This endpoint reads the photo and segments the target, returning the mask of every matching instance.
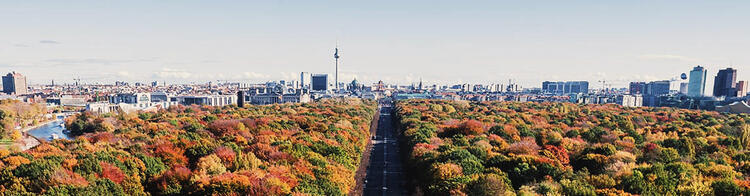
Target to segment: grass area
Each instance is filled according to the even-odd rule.
[[[12,140],[4,139],[0,139],[0,149],[8,149],[13,145],[14,141]]]
[[[10,145],[14,143],[14,141],[12,140],[4,139],[0,139],[0,145]]]

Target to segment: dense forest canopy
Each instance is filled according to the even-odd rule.
[[[567,103],[470,102],[430,100],[405,100],[397,103],[396,116],[404,137],[403,146],[407,146],[409,171],[413,171],[420,191],[427,195],[501,195],[524,194],[564,195],[627,195],[632,194],[655,195],[750,195],[750,116],[668,108],[632,108],[613,105],[578,105]]]
[[[282,195],[299,194],[322,195],[346,195],[354,185],[354,175],[369,137],[369,128],[376,108],[375,102],[354,99],[336,101],[330,100],[307,104],[292,104],[239,107],[180,106],[154,112],[131,114],[108,114],[98,115],[86,113],[66,118],[66,126],[78,137],[74,140],[58,140],[43,144],[24,152],[12,152],[0,149],[0,193],[8,195],[66,195],[70,194],[83,195]]]

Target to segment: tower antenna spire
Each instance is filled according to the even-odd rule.
[[[338,83],[338,60],[340,57],[338,53],[338,41],[337,39],[336,44],[334,56],[335,60],[335,79],[334,90],[337,91],[339,90]]]

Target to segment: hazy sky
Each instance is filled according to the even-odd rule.
[[[709,68],[709,87],[718,69],[730,66],[739,69],[739,79],[750,81],[750,1],[435,1],[133,1],[97,1],[0,1],[0,73],[14,70],[27,75],[30,83],[71,82],[74,77],[80,77],[83,82],[144,81],[161,81],[185,83],[223,80],[249,82],[260,82],[279,79],[296,80],[300,71],[319,73],[332,73],[334,69],[332,54],[337,41],[342,50],[341,79],[349,81],[354,77],[366,83],[382,80],[404,84],[416,82],[421,78],[428,83],[507,83],[508,79],[514,79],[526,87],[540,86],[543,80],[589,80],[592,87],[601,87],[597,80],[606,79],[616,86],[624,87],[628,81],[645,81],[673,78],[699,64]]]

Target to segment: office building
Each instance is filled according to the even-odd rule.
[[[164,92],[154,92],[150,93],[151,102],[167,102],[176,101],[176,97],[175,99],[174,96]]]
[[[190,105],[194,104],[198,105],[219,106],[223,106],[228,105],[237,104],[237,95],[197,95],[195,96],[179,96],[175,98],[179,103],[183,105]]]
[[[148,93],[118,93],[120,94],[111,95],[109,99],[110,103],[117,104],[121,103],[132,104],[146,104],[150,102],[151,102],[151,95]]]
[[[543,93],[551,93],[560,95],[565,94],[588,93],[589,91],[588,87],[589,85],[588,81],[573,81],[559,82],[555,82],[545,81],[542,85],[542,89],[541,89]]]
[[[277,91],[273,89],[266,88],[260,89],[261,88],[256,88],[245,91],[240,91],[239,97],[239,101],[243,103],[248,103],[256,105],[278,104],[289,103],[307,103],[311,101],[311,96],[307,89],[297,89],[292,93],[281,91]]]
[[[312,90],[317,91],[324,91],[328,90],[328,75],[326,74],[316,74],[312,75]]]
[[[736,80],[737,70],[730,68],[720,70],[715,78],[714,84],[713,95],[716,97],[736,97],[737,95]]]
[[[13,72],[12,72],[7,74],[7,75],[2,77],[3,87],[3,92],[9,95],[21,95],[26,94],[28,93],[27,88],[26,77],[19,73]]]
[[[310,87],[310,73],[306,72],[301,72],[300,77],[299,88],[304,89],[309,89]]]
[[[643,104],[643,97],[640,95],[619,95],[616,99],[616,103],[623,106],[628,107],[641,107]]]
[[[543,93],[562,94],[563,92],[564,86],[564,82],[556,82],[545,81],[542,85],[542,91]]]
[[[632,82],[630,92],[631,90],[631,95],[643,95],[639,98],[640,105],[645,106],[653,107],[659,105],[659,97],[665,95],[670,95],[670,80],[664,80],[662,81],[654,81],[646,83],[644,82]],[[640,94],[637,93],[640,91]]]
[[[644,94],[646,86],[646,83],[644,82],[630,82],[629,87],[629,92],[631,95]]]
[[[245,95],[244,91],[241,90],[237,92],[237,105],[240,107],[244,107],[245,101]]]
[[[152,93],[120,93],[109,96],[109,104],[120,105],[126,104],[136,109],[145,109],[158,106],[163,108],[167,108],[179,104],[177,99],[166,93],[162,92],[156,92]]]
[[[748,81],[739,81],[736,86],[739,98],[740,97],[748,96],[748,94],[750,91],[750,89]]]
[[[645,85],[645,89],[643,94],[648,95],[657,95],[655,96],[669,94],[670,90],[670,81],[668,80],[664,80],[662,81],[654,81],[650,82]]]
[[[62,95],[58,97],[47,97],[45,101],[46,103],[59,106],[86,106],[87,102],[87,100],[85,96],[73,95]]]
[[[688,93],[688,91],[689,83],[685,82],[681,83],[680,82],[680,86],[679,93],[682,94],[687,95]]]
[[[701,66],[697,66],[693,68],[693,69],[690,73],[688,88],[688,96],[693,97],[700,97],[704,96],[705,86],[707,74],[707,70],[703,67]]]
[[[565,82],[564,91],[564,93],[568,94],[569,93],[589,93],[589,83],[586,81],[567,81],[569,82]]]

